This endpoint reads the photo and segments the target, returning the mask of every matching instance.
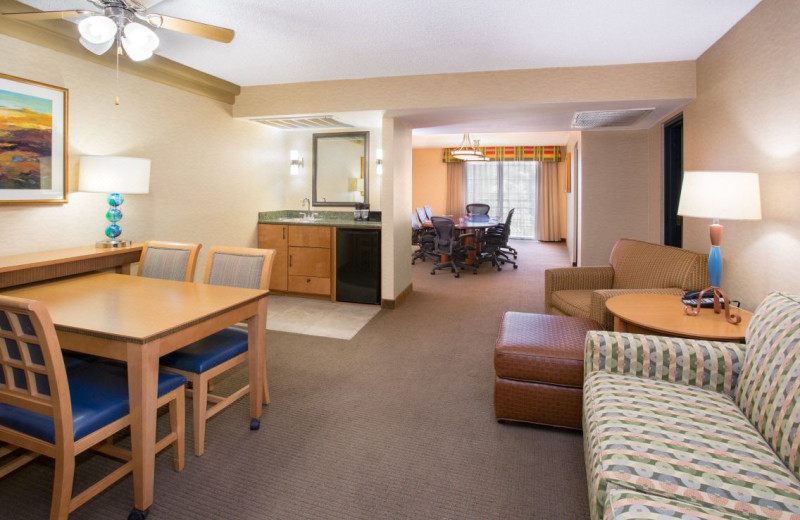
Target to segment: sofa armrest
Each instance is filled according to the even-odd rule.
[[[592,266],[590,267],[574,267],[549,269],[545,270],[545,313],[551,313],[551,296],[553,292],[563,290],[583,290],[610,289],[613,285],[613,276],[614,272],[612,266]]]
[[[601,331],[589,331],[585,338],[584,369],[585,377],[595,371],[603,371],[694,386],[734,396],[747,345],[735,343],[689,339],[661,336]]]
[[[677,296],[683,295],[684,291],[679,288],[670,288],[652,289],[605,289],[593,291],[591,297],[591,307],[590,316],[606,330],[614,330],[613,315],[606,309],[606,302],[613,297],[626,294],[638,293],[661,294],[673,294]]]

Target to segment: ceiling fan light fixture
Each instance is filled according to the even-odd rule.
[[[117,24],[111,19],[104,16],[97,15],[88,17],[84,19],[79,23],[78,28],[81,35],[88,43],[97,45],[106,43],[113,40],[117,32]]]
[[[148,51],[151,53],[156,50],[159,44],[159,39],[155,32],[143,25],[135,22],[128,22],[123,29],[123,37],[128,40],[129,44],[134,46],[144,51]]]
[[[85,39],[86,38],[81,37],[79,41],[84,48],[97,55],[101,55],[108,51],[114,42],[113,38],[103,43],[96,44],[92,43]]]
[[[140,47],[133,43],[129,39],[124,36],[121,36],[120,41],[125,52],[131,60],[136,62],[145,60],[149,58],[153,55],[153,51]]]

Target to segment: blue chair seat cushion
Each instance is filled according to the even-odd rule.
[[[247,331],[230,327],[222,330],[165,356],[161,358],[161,365],[167,367],[198,374],[205,372],[247,351],[248,347],[248,336]]]
[[[78,440],[128,414],[129,408],[127,377],[127,367],[122,364],[96,362],[68,371],[68,378],[73,416],[74,440]],[[16,430],[50,443],[55,443],[53,418],[8,404],[0,404],[0,425]],[[160,397],[185,384],[188,380],[180,374],[159,372],[158,395]]]

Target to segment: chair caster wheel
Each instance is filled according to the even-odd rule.
[[[431,275],[435,275],[435,271],[431,271],[430,275],[431,273]]]
[[[502,271],[502,269],[499,265],[497,268],[497,271]]]
[[[456,273],[454,276],[455,278],[459,278],[460,277],[459,273]]]
[[[259,429],[260,427],[260,419],[251,419],[250,424],[250,430],[254,431]]]
[[[134,508],[131,512],[128,517],[128,520],[143,520],[147,517],[149,510],[150,509],[140,510]]]
[[[513,266],[514,269],[518,269],[518,266],[516,265]]]

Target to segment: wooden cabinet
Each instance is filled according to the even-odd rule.
[[[288,291],[288,277],[287,273],[288,259],[288,226],[284,225],[264,224],[258,224],[258,247],[265,249],[275,249],[276,253],[273,265],[269,289],[277,291]]]
[[[324,226],[288,225],[259,224],[259,247],[276,249],[276,255],[270,285],[270,290],[319,295],[331,295],[331,268],[332,264],[331,243],[333,228]]]

